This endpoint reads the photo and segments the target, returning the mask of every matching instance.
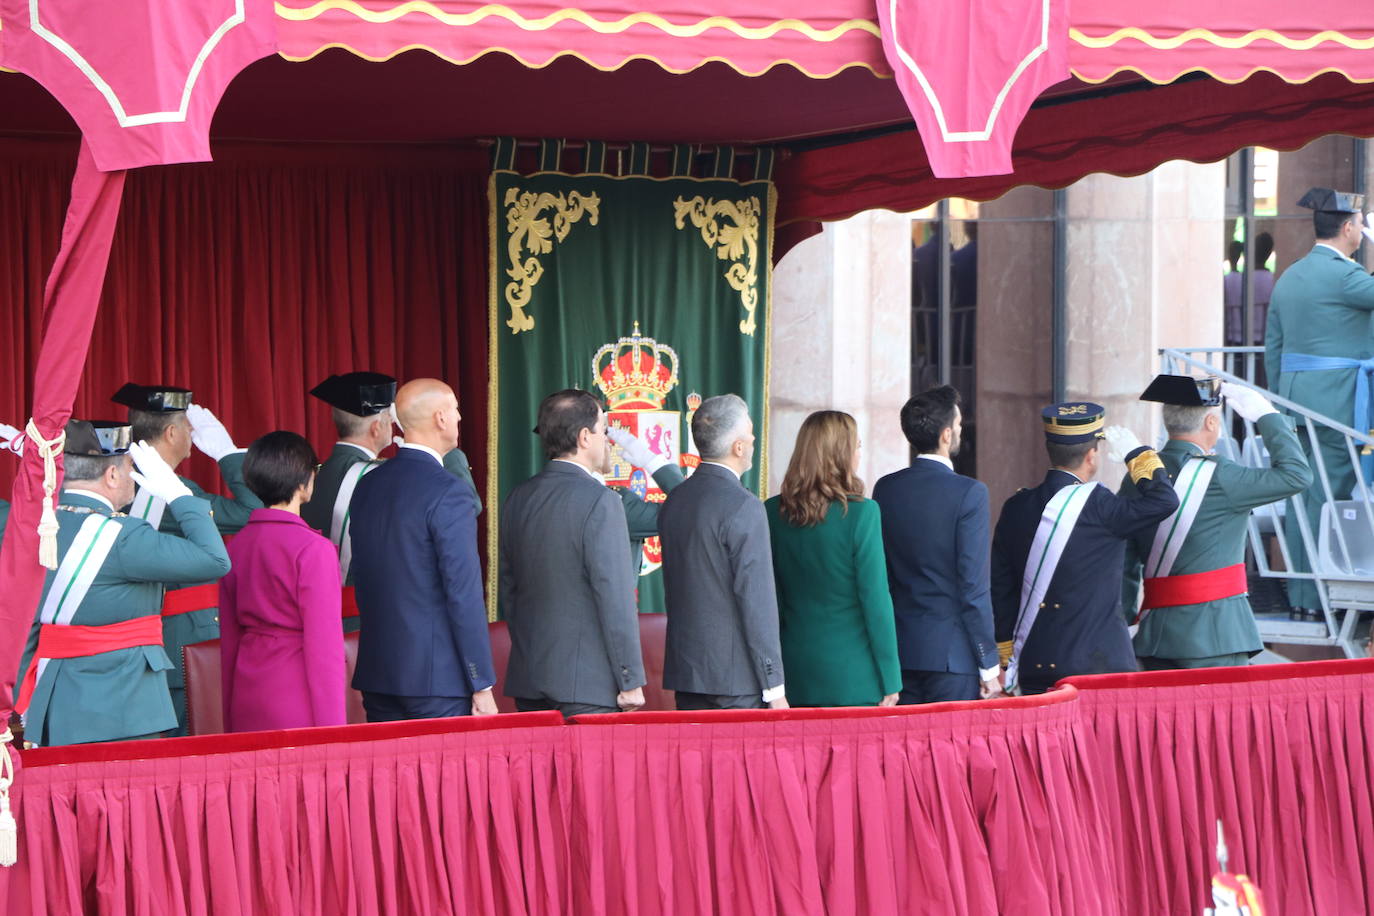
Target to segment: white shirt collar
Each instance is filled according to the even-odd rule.
[[[365,454],[371,460],[376,460],[378,456],[375,452],[358,443],[340,440],[335,443],[338,446],[344,446],[353,448],[358,450]]]
[[[567,458],[555,458],[554,461],[570,464],[580,469],[590,476],[599,483],[604,486],[606,481],[602,475],[590,469],[578,462]]]
[[[1315,243],[1316,247],[1325,247],[1335,252],[1343,258],[1343,259],[1350,260],[1348,255],[1331,245],[1327,243],[1319,241]]]
[[[944,465],[951,470],[954,470],[952,462],[948,457],[935,453],[923,453],[917,456],[920,459],[930,460]]]
[[[742,479],[742,475],[732,467],[722,462],[709,460],[704,460],[700,463],[714,465],[726,469],[738,479]]]
[[[95,492],[80,488],[64,488],[64,492],[96,500],[113,511],[115,508],[107,498]]]
[[[408,442],[399,447],[406,449],[412,449],[424,452],[430,455],[441,465],[443,464],[442,456],[435,450],[427,446],[421,444]]]

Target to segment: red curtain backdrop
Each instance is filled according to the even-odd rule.
[[[485,446],[487,259],[486,154],[438,147],[280,146],[223,143],[215,146],[216,162],[130,171],[101,305],[74,415],[99,419],[123,414],[108,398],[125,380],[189,386],[224,421],[240,446],[275,428],[304,431],[324,456],[335,439],[326,405],[307,397],[308,388],[330,373],[369,368],[407,378],[436,375],[453,383],[463,407],[463,447],[479,455]],[[27,416],[39,330],[43,283],[56,253],[76,149],[74,144],[4,140],[0,145],[0,329],[14,343],[0,367],[0,419],[20,427]],[[198,454],[183,470],[213,489],[219,480],[209,460]],[[8,492],[16,464],[0,460],[0,491]],[[472,461],[479,476],[485,462]]]

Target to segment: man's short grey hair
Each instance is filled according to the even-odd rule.
[[[749,418],[748,406],[744,400],[733,393],[707,398],[696,411],[692,420],[693,440],[702,459],[713,460],[726,456],[734,442],[743,437]]]
[[[1186,406],[1164,405],[1162,409],[1162,415],[1167,433],[1171,436],[1191,434],[1201,431],[1206,416],[1216,408],[1201,406]]]
[[[100,456],[78,455],[67,454],[63,457],[64,482],[76,483],[97,481],[102,478],[107,468],[118,465],[126,460],[126,455]]]

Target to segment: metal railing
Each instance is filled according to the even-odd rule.
[[[1361,612],[1374,611],[1374,506],[1360,461],[1361,452],[1374,448],[1374,437],[1257,386],[1254,382],[1264,349],[1259,347],[1160,349],[1162,372],[1190,375],[1204,373],[1258,391],[1294,419],[1299,440],[1304,441],[1323,503],[1318,532],[1312,532],[1304,502],[1310,490],[1252,510],[1248,526],[1251,551],[1258,574],[1268,579],[1312,581],[1320,602],[1321,621],[1304,623],[1257,614],[1261,637],[1267,643],[1338,646],[1349,658],[1364,656],[1364,648],[1356,643],[1356,629]],[[1223,435],[1216,452],[1255,467],[1268,466],[1268,455],[1252,422],[1239,418],[1243,435],[1239,442],[1232,435],[1238,421],[1229,405],[1223,406]],[[1339,435],[1357,481],[1351,494],[1337,493],[1333,488],[1319,437],[1321,431],[1332,445]],[[1310,571],[1296,571],[1289,538],[1300,541]],[[1274,568],[1267,545],[1268,537],[1278,546],[1283,568]]]

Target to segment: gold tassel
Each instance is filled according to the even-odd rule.
[[[61,454],[65,443],[65,429],[60,430],[53,440],[45,440],[40,434],[35,422],[31,417],[26,426],[26,435],[37,448],[44,463],[43,502],[41,518],[37,530],[39,537],[39,563],[49,569],[57,569],[57,534],[59,528],[55,513],[56,469],[56,457]]]
[[[13,760],[10,755],[9,745],[13,739],[13,734],[6,728],[0,734],[0,867],[10,867],[16,864],[18,839],[17,823],[10,806],[9,790],[14,778]]]

